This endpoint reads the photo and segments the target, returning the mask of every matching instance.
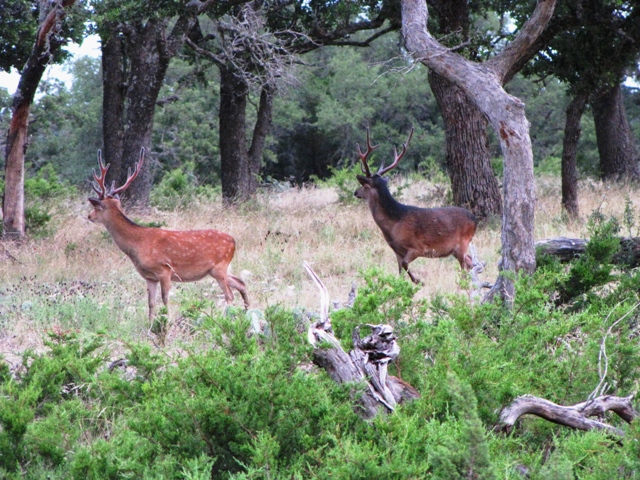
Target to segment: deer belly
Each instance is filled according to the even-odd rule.
[[[171,280],[175,282],[192,282],[200,280],[208,275],[208,271],[194,270],[180,270],[179,271],[173,270]]]
[[[447,246],[441,246],[437,247],[427,246],[422,249],[420,256],[427,258],[441,258],[450,256],[454,253],[454,249]]]
[[[158,282],[163,278],[170,276],[171,281],[176,282],[192,282],[200,280],[206,276],[212,268],[211,263],[204,265],[200,264],[188,265],[172,264],[169,262],[164,262],[149,268],[141,265],[136,265],[136,268],[140,275],[146,280]]]

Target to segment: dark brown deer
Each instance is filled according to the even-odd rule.
[[[193,282],[210,275],[217,281],[223,291],[227,304],[231,304],[234,297],[230,287],[239,291],[244,300],[245,308],[249,306],[245,284],[242,280],[228,273],[228,268],[235,251],[235,241],[230,235],[214,230],[199,230],[177,231],[141,226],[135,223],[124,214],[118,195],[128,188],[139,173],[144,161],[145,150],[142,149],[133,174],[129,168],[127,181],[117,189],[114,181],[108,191],[104,184],[109,165],[103,165],[101,154],[98,150],[99,177],[94,170],[92,186],[99,198],[88,198],[94,209],[88,216],[89,220],[103,224],[109,232],[117,246],[130,258],[139,274],[146,280],[148,289],[149,319],[153,321],[157,296],[157,289],[159,284],[163,303],[168,308],[169,292],[172,281],[183,282]]]
[[[357,179],[362,186],[353,193],[357,197],[367,200],[370,210],[386,241],[396,254],[400,274],[404,269],[414,283],[421,283],[409,270],[408,265],[418,257],[439,258],[452,255],[459,261],[461,268],[468,270],[473,267],[471,258],[466,252],[475,232],[478,221],[471,212],[463,208],[453,206],[437,208],[423,208],[402,204],[393,198],[387,186],[387,179],[382,176],[397,166],[399,162],[406,152],[407,146],[413,135],[413,128],[399,156],[394,146],[394,162],[385,168],[383,163],[376,174],[372,175],[367,162],[368,155],[380,145],[371,146],[370,133],[367,128],[367,151],[363,153],[358,145],[358,154],[362,164],[361,169],[366,176],[357,175]]]

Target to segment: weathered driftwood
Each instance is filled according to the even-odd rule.
[[[536,242],[536,256],[543,254],[549,255],[557,257],[563,262],[568,262],[584,254],[588,240],[573,238],[560,237],[556,238],[543,240]],[[613,259],[613,263],[627,265],[633,267],[640,266],[640,238],[636,237],[625,237],[620,239],[620,249]]]
[[[501,411],[495,430],[509,432],[520,417],[527,414],[535,415],[554,423],[582,430],[602,429],[620,436],[625,435],[621,430],[606,423],[599,419],[594,419],[589,417],[603,417],[607,411],[612,411],[629,423],[637,417],[638,413],[631,404],[635,393],[627,397],[620,397],[609,395],[605,395],[571,406],[561,406],[545,399],[529,395],[525,395],[517,398],[508,406]]]
[[[356,327],[352,334],[353,350],[347,354],[333,334],[331,323],[328,313],[328,295],[325,286],[306,262],[305,268],[320,290],[321,300],[320,319],[309,326],[308,333],[308,340],[314,346],[313,363],[325,370],[333,380],[340,384],[349,383],[365,385],[365,388],[358,397],[360,414],[365,418],[372,418],[377,414],[381,407],[390,412],[394,410],[397,404],[420,397],[416,389],[399,378],[388,374],[387,369],[389,363],[396,359],[400,352],[392,327],[388,325],[363,325]],[[371,329],[371,333],[363,339],[360,335],[360,330],[363,326]]]

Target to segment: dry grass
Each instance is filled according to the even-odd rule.
[[[170,229],[190,229],[213,228],[230,233],[236,239],[238,247],[232,269],[247,282],[252,307],[261,309],[278,304],[315,310],[319,307],[317,291],[304,272],[301,262],[308,261],[325,283],[333,299],[345,301],[353,281],[361,283],[360,272],[375,265],[390,273],[398,273],[395,256],[380,234],[365,204],[344,205],[337,202],[337,194],[330,189],[309,189],[262,193],[254,204],[224,209],[219,202],[195,204],[184,210],[168,212],[152,209],[145,212],[129,212],[134,220],[160,222]],[[95,298],[94,309],[102,305],[111,310],[110,324],[102,326],[114,335],[146,336],[146,284],[136,272],[128,258],[116,247],[101,226],[90,223],[86,218],[90,208],[83,197],[71,199],[58,209],[65,212],[54,218],[55,235],[38,240],[30,239],[18,244],[5,242],[0,251],[0,312],[1,318],[0,352],[10,356],[27,347],[38,346],[44,331],[53,327],[82,329],[87,327],[73,313],[53,314],[35,321],[29,307],[47,297],[53,302],[82,296]],[[590,181],[582,182],[580,189],[581,221],[568,222],[561,212],[559,179],[541,178],[537,184],[538,200],[535,232],[535,240],[560,236],[586,238],[586,219],[591,212],[598,209],[621,220],[627,196],[639,207],[638,191],[626,185],[613,185]],[[445,259],[419,259],[410,265],[415,274],[426,282],[417,295],[429,298],[439,293],[459,292],[460,268],[453,257]],[[496,278],[500,244],[500,229],[497,223],[479,230],[473,242],[481,260],[488,264],[483,279],[491,282]],[[439,206],[445,197],[446,187],[421,181],[412,183],[403,190],[401,201],[422,206]],[[216,297],[222,309],[222,297],[217,284],[209,279],[193,284],[173,284],[171,301],[172,319],[177,316],[181,298],[192,296]],[[235,304],[242,305],[237,294]]]

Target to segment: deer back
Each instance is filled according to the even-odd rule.
[[[228,234],[212,229],[179,231],[141,226],[129,219],[122,210],[119,199],[106,198],[103,200],[89,199],[95,209],[89,214],[89,219],[105,226],[116,244],[132,261],[140,274],[146,279],[155,280],[170,270],[173,281],[196,281],[213,271],[226,272],[235,252],[235,240]]]

